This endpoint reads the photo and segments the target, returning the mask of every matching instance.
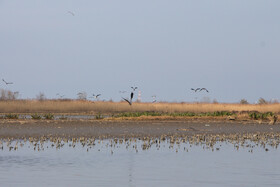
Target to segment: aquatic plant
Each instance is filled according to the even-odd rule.
[[[54,114],[50,113],[46,113],[48,114],[44,114],[43,117],[48,120],[53,120],[54,118]]]
[[[234,114],[232,112],[224,111],[209,112],[203,113],[185,112],[177,112],[171,113],[155,112],[151,112],[147,111],[145,112],[127,112],[118,114],[113,116],[114,117],[132,117],[149,116],[164,116],[181,117],[186,117],[201,116],[199,117],[206,116],[230,116]]]
[[[31,118],[37,120],[42,119],[42,116],[36,113],[34,114],[33,115],[32,113]]]
[[[252,112],[248,113],[248,114],[251,119],[258,120],[260,119],[265,120],[269,118],[270,117],[274,116],[274,113],[272,112],[261,113],[259,112]]]
[[[19,117],[19,115],[17,114],[6,114],[5,117],[7,119],[18,119]]]
[[[102,113],[98,113],[95,115],[95,119],[103,119],[104,117],[100,114]]]

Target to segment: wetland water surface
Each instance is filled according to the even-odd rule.
[[[280,186],[280,152],[276,145],[259,143],[248,141],[240,143],[227,141],[217,142],[213,145],[205,143],[193,143],[178,141],[162,140],[144,141],[136,139],[113,139],[111,140],[69,141],[57,140],[53,142],[48,140],[43,142],[25,141],[27,142],[14,140],[10,141],[2,140],[0,144],[0,164],[0,176],[1,186],[45,186],[49,185],[62,186]]]

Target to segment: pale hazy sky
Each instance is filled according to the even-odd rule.
[[[223,102],[237,102],[244,97],[250,102],[254,102],[261,97],[267,99],[280,98],[280,0],[191,0],[143,0],[139,1],[125,0],[118,1],[114,0],[59,0],[0,0],[0,77],[15,83],[7,87],[1,80],[0,88],[8,89],[20,92],[22,98],[34,98],[39,92],[43,92],[49,98],[53,98],[59,93],[69,98],[77,98],[77,93],[83,91],[89,94],[96,93],[102,93],[101,99],[120,101],[121,97],[120,90],[131,91],[130,86],[138,86],[142,93],[142,101],[152,101],[151,95],[157,95],[157,100],[168,101],[194,101],[196,96],[199,101],[203,96]],[[202,93],[194,94],[189,88],[204,87],[209,88],[210,94]],[[74,12],[74,16],[68,13],[68,11]]]

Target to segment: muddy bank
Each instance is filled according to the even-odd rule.
[[[269,125],[267,122],[261,123],[254,121],[243,122],[233,121],[213,121],[200,120],[180,121],[176,120],[162,121],[136,121],[132,120],[126,121],[116,121],[94,120],[58,120],[60,121],[52,120],[0,120],[0,138],[17,138],[40,137],[44,136],[49,137],[53,136],[58,137],[65,137],[69,138],[76,137],[112,138],[132,138],[155,137],[159,137],[163,135],[168,136],[184,136],[200,134],[212,135],[219,134],[234,134],[257,133],[280,133],[280,126],[279,122],[273,125]]]

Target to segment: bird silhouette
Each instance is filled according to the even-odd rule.
[[[132,102],[127,99],[126,99],[122,97],[122,99],[129,103],[129,105],[132,105]]]
[[[2,80],[6,85],[13,84],[13,82],[6,82],[3,78]]]
[[[206,88],[205,88],[201,88],[200,91],[206,90],[204,91],[209,92]]]
[[[133,90],[134,91],[139,87],[131,87]]]
[[[199,88],[195,88],[197,89],[192,88],[190,89],[196,92],[199,90],[201,89]]]
[[[132,101],[134,94],[135,93],[131,92],[130,97],[130,101]]]
[[[70,11],[66,12],[70,14],[73,16],[74,16],[76,15],[72,12]]]
[[[101,94],[96,94],[98,95],[93,94],[93,97],[97,99]]]

